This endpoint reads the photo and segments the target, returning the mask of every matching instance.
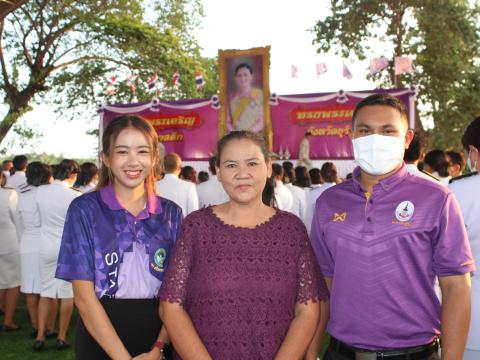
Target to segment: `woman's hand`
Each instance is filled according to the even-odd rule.
[[[158,348],[154,348],[149,352],[143,353],[133,358],[133,360],[163,360],[164,358],[163,354]]]

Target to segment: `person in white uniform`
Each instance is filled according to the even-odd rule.
[[[300,218],[305,225],[306,220],[307,202],[307,194],[310,188],[311,182],[309,174],[305,166],[297,166],[294,171],[293,181],[284,184],[292,194],[293,199],[292,212]],[[290,173],[289,178],[292,177]]]
[[[462,137],[462,142],[466,155],[468,165],[472,172],[471,174],[454,180],[449,187],[455,195],[460,206],[467,232],[473,256],[476,262],[480,261],[480,177],[478,173],[480,170],[480,116],[468,125]],[[480,359],[480,278],[477,274],[471,277],[472,299],[472,312],[469,332],[463,359],[466,360],[476,360]]]
[[[2,162],[2,172],[5,176],[7,179],[10,175],[10,169],[13,168],[13,164],[12,160],[7,159]]]
[[[13,158],[13,165],[15,173],[7,178],[6,186],[10,188],[16,189],[18,191],[20,187],[24,186],[26,183],[26,178],[25,171],[27,166],[28,160],[25,155],[18,155]]]
[[[16,216],[17,198],[17,194],[14,189],[5,187],[6,179],[4,174],[0,172],[0,269],[0,289],[5,291],[5,307],[4,322],[0,329],[2,331],[12,331],[20,329],[17,325],[13,323],[13,318],[19,295],[20,275],[20,267],[19,244],[17,234],[17,228],[19,228],[18,218]]]
[[[439,180],[442,185],[448,186],[449,180],[451,179],[450,172],[450,164],[444,151],[439,149],[435,149],[430,151],[425,155],[424,164],[424,170],[432,175]]]
[[[209,169],[211,173],[211,177],[207,181],[202,183],[197,186],[197,190],[199,201],[199,206],[200,208],[217,205],[227,202],[229,198],[224,189],[221,183],[218,179],[216,175],[216,171],[215,164],[216,158],[212,157],[209,161]]]
[[[41,285],[39,257],[40,237],[40,219],[37,208],[35,204],[36,193],[39,186],[49,184],[51,177],[51,170],[49,166],[40,162],[32,162],[27,167],[26,175],[27,185],[21,188],[18,197],[18,204],[17,208],[18,216],[22,225],[23,229],[20,240],[21,280],[21,286],[20,291],[25,294],[25,300],[32,328],[31,336],[37,337],[38,321],[38,307],[39,295],[41,291]],[[49,330],[53,331],[53,325]]]
[[[180,156],[175,153],[169,153],[164,158],[164,165],[165,175],[163,179],[157,182],[156,187],[157,196],[158,195],[174,202],[182,208],[183,215],[184,217],[194,211],[199,209],[199,202],[196,187],[194,183],[180,179],[179,176],[182,166],[182,162]]]
[[[37,189],[36,200],[41,223],[40,238],[40,263],[41,289],[38,311],[38,334],[33,347],[35,351],[41,351],[44,346],[46,325],[49,314],[49,308],[54,299],[61,299],[59,331],[57,341],[57,349],[62,350],[68,347],[65,339],[73,308],[73,292],[71,283],[55,278],[55,274],[60,246],[67,210],[72,200],[81,195],[79,191],[72,188],[79,172],[79,166],[77,162],[65,158],[56,168],[52,184],[42,186]]]
[[[307,195],[307,209],[306,224],[308,235],[310,233],[316,202],[322,193],[329,188],[335,185],[339,182],[337,170],[336,166],[331,162],[325,162],[322,166],[320,170],[320,174],[323,180],[323,184],[319,187],[313,188]]]
[[[438,182],[439,180],[429,173],[424,171],[419,170],[418,165],[419,162],[424,160],[425,156],[425,152],[428,146],[428,142],[425,135],[419,132],[416,132],[412,141],[407,149],[405,149],[404,157],[405,167],[408,172],[413,175],[421,177],[433,181]]]
[[[275,200],[278,207],[281,210],[292,212],[293,206],[293,195],[283,183],[282,180],[284,173],[282,166],[279,164],[274,163],[272,166],[272,177],[274,180],[275,185],[274,192]]]
[[[91,162],[84,162],[80,167],[80,172],[78,175],[77,180],[73,186],[82,193],[86,193],[92,191],[96,188],[98,182],[99,174],[97,165]]]

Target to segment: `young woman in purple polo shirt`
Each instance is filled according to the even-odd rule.
[[[176,351],[176,356],[184,360],[193,359],[266,359],[289,360],[302,358],[315,331],[320,313],[319,301],[328,297],[328,291],[323,280],[302,221],[294,215],[271,207],[269,200],[262,201],[267,180],[271,173],[271,163],[264,139],[255,133],[247,131],[236,131],[228,134],[219,141],[217,149],[217,175],[229,197],[229,201],[219,205],[202,209],[191,214],[186,218],[165,279],[160,292],[160,313]]]
[[[75,302],[79,310],[80,316],[76,337],[76,359],[130,359],[138,356],[143,359],[163,359],[162,349],[168,339],[158,315],[158,300],[157,296],[182,219],[181,209],[172,202],[156,196],[154,188],[158,156],[156,132],[150,124],[140,118],[132,116],[122,116],[111,122],[103,133],[101,158],[102,162],[98,190],[85,194],[72,202],[67,215],[56,276],[73,282]]]

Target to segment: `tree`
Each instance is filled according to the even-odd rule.
[[[387,74],[379,74],[372,77],[378,85],[400,87],[404,84],[413,84],[418,86],[418,100],[421,105],[420,115],[433,118],[435,126],[432,132],[433,146],[445,148],[458,146],[461,132],[467,123],[480,113],[480,73],[478,66],[480,43],[478,22],[479,6],[466,0],[387,0],[383,1],[363,0],[331,0],[331,14],[324,19],[317,22],[313,30],[317,36],[314,41],[320,53],[334,49],[346,57],[355,56],[361,59],[383,55],[391,59],[403,55],[414,56],[416,68],[415,73],[395,76],[392,60]],[[387,53],[378,53],[379,48]]]
[[[214,67],[214,60],[201,58],[199,46],[191,34],[203,13],[199,0],[154,0],[148,1],[128,0],[31,0],[0,21],[0,92],[4,94],[7,112],[0,124],[0,143],[21,116],[32,109],[32,101],[53,103],[60,109],[91,109],[99,102],[119,102],[150,99],[155,94],[167,99],[185,96],[211,96],[216,90],[218,81]],[[116,92],[110,96],[105,93],[107,75],[123,79],[134,73],[138,75],[134,94],[125,81],[116,83]],[[160,87],[156,94],[149,93],[139,80],[149,78],[154,74],[158,75]],[[202,71],[207,81],[207,87],[200,92],[195,89],[194,77],[196,71]],[[178,71],[181,75],[181,85],[177,90],[172,83],[172,75]]]

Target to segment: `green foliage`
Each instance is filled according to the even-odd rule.
[[[404,55],[414,56],[416,68],[414,73],[395,77],[392,61],[388,71],[371,77],[380,86],[402,86],[402,84],[413,84],[418,86],[418,100],[421,106],[420,116],[434,118],[435,126],[432,132],[433,147],[448,148],[459,147],[459,138],[465,126],[480,113],[480,71],[477,66],[480,56],[480,45],[478,17],[480,9],[478,4],[467,0],[390,0],[386,1],[366,0],[332,0],[331,14],[324,19],[317,22],[313,30],[316,34],[315,42],[320,53],[334,49],[346,57],[353,56],[362,59],[384,55],[391,59],[395,56]],[[384,53],[378,53],[378,48],[385,49]]]
[[[72,1],[39,0],[27,2],[2,21],[0,31],[0,56],[1,66],[0,91],[4,95],[9,108],[4,121],[0,123],[0,142],[12,126],[33,101],[54,104],[58,110],[70,116],[95,116],[95,104],[107,102],[124,102],[150,100],[154,96],[166,99],[189,97],[209,97],[217,92],[218,82],[215,60],[202,58],[199,47],[193,35],[194,30],[204,13],[199,0],[134,0],[130,1],[108,0],[90,0]],[[160,81],[160,89],[155,94],[149,93],[140,80],[145,80],[156,73]],[[199,93],[195,88],[194,75],[196,71],[202,71],[208,85]],[[105,91],[110,76],[117,76],[116,93],[108,96]],[[138,74],[134,95],[124,80],[132,73]],[[172,77],[177,70],[181,75],[180,89],[173,88]]]

